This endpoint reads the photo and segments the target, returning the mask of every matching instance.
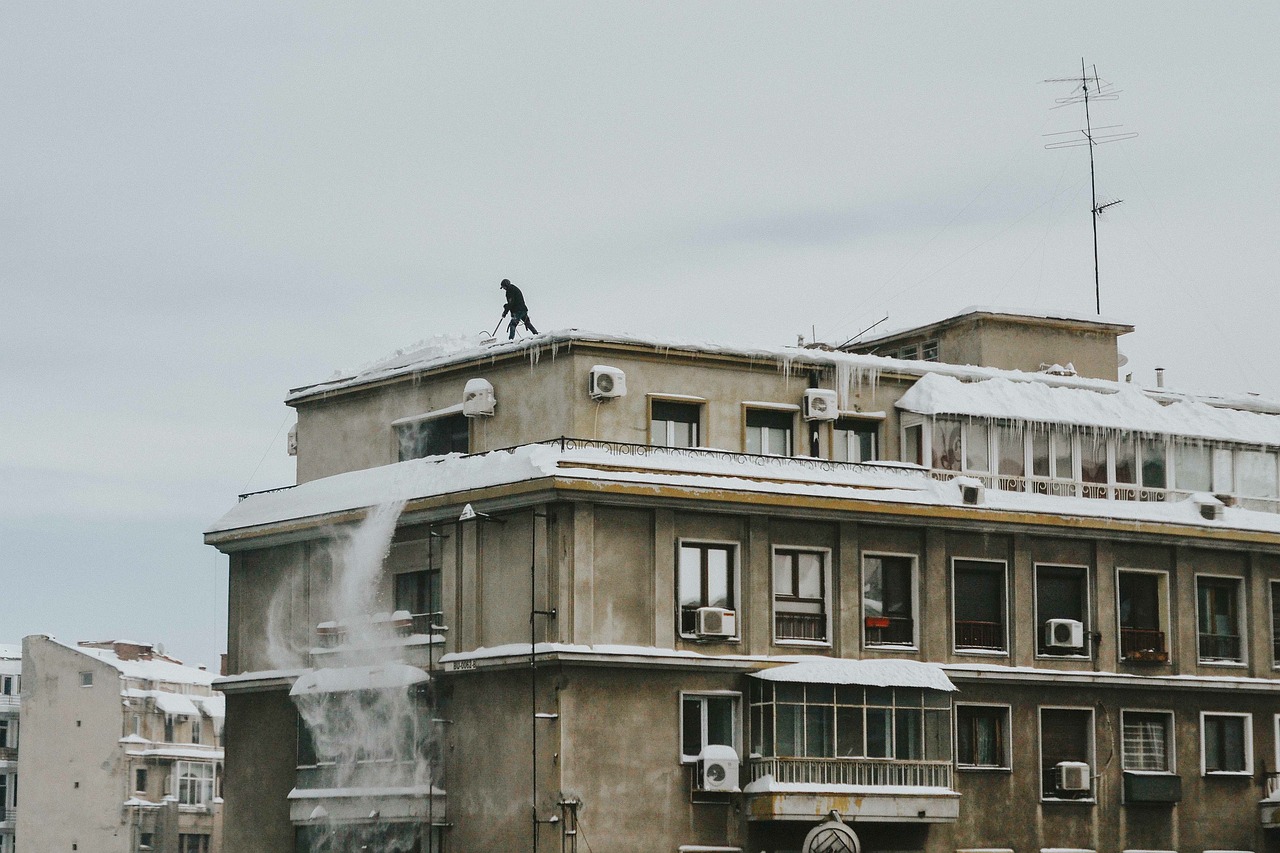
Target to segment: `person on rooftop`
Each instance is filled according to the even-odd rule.
[[[528,309],[521,291],[507,279],[503,279],[499,287],[505,291],[506,299],[502,316],[504,318],[510,314],[510,320],[508,329],[510,341],[514,339],[518,326],[522,322],[531,334],[538,334],[536,329],[529,320]]]

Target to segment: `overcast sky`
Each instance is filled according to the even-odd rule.
[[[794,343],[800,333],[838,342],[888,315],[887,328],[941,317],[969,305],[1093,312],[1087,149],[1045,150],[1046,134],[1082,127],[1081,108],[1050,109],[1072,86],[1038,81],[1078,73],[1082,57],[1123,94],[1095,107],[1094,120],[1140,136],[1096,149],[1099,197],[1125,200],[1107,212],[1099,233],[1103,314],[1138,326],[1120,344],[1139,383],[1163,365],[1169,386],[1280,395],[1275,337],[1277,314],[1279,3],[1232,3],[376,3],[223,3],[7,3],[0,7],[0,261],[4,301],[0,319],[0,643],[43,632],[65,639],[157,639],[185,660],[215,665],[225,643],[226,559],[202,543],[201,531],[244,492],[293,482],[285,392],[433,335],[491,331],[502,307],[497,281],[508,276],[525,290],[535,324],[750,343]]]

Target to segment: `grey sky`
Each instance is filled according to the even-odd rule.
[[[0,473],[0,642],[38,631],[69,640],[113,636],[164,640],[180,657],[213,665],[224,644],[225,562],[199,535],[241,492],[292,482],[284,392],[435,334],[492,330],[502,306],[497,281],[508,276],[524,289],[540,329],[573,327],[749,342],[792,343],[799,334],[842,340],[887,314],[895,327],[977,304],[1093,311],[1087,151],[1045,151],[1043,134],[1081,126],[1079,109],[1049,110],[1071,87],[1037,82],[1075,73],[1083,56],[1124,93],[1094,116],[1142,135],[1098,150],[1099,195],[1126,200],[1108,214],[1101,235],[1103,313],[1139,326],[1122,344],[1141,383],[1161,364],[1174,386],[1280,394],[1275,348],[1279,166],[1277,160],[1280,5],[1269,3],[856,3],[294,4],[10,3],[0,7],[0,275],[3,283]]]

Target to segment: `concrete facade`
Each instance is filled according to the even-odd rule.
[[[126,642],[86,643],[74,646],[34,634],[23,641],[23,742],[19,757],[22,780],[22,803],[17,824],[17,843],[21,850],[92,850],[107,853],[216,853],[222,849],[220,796],[222,698],[209,690],[213,675],[161,655],[151,645]]]
[[[0,853],[14,853],[14,845],[16,824],[18,747],[20,734],[21,646],[0,644]]]
[[[934,423],[953,415],[906,408],[904,394],[934,371],[973,383],[1009,381],[1007,373],[813,350],[766,352],[555,334],[483,351],[407,362],[291,393],[299,418],[299,487],[247,498],[205,534],[231,560],[229,629],[226,814],[229,850],[329,852],[364,843],[399,851],[553,850],[800,851],[806,834],[837,809],[869,850],[1278,850],[1273,811],[1280,700],[1275,620],[1280,592],[1280,494],[1266,494],[1266,478],[1239,476],[1217,499],[1178,486],[1199,471],[1172,433],[1131,485],[1122,458],[1136,424],[1071,433],[1071,466],[1042,477],[1039,439],[1053,424],[1000,433],[1007,416],[965,414],[965,448],[987,441],[994,460],[1017,440],[1025,471],[988,470],[975,451],[956,469],[907,464],[911,441],[931,463]],[[468,420],[468,455],[399,461],[393,422],[457,406],[467,379],[492,382],[497,414]],[[1022,317],[978,355],[1005,367],[1047,354],[1114,377],[1116,328],[1103,328],[1074,360],[1057,321]],[[1270,464],[1280,479],[1280,427],[1275,442],[1195,435],[1217,466]],[[684,405],[704,450],[664,449],[655,438],[656,400]],[[780,456],[746,453],[760,424],[759,411],[786,413],[792,426]],[[858,463],[832,460],[841,433],[872,425],[874,454]],[[836,390],[843,421],[805,420],[807,388]],[[597,364],[623,371],[627,395],[603,400],[587,393]],[[1104,484],[1084,478],[1082,435],[1108,441]],[[1095,381],[1046,376],[1049,385],[1098,395],[1118,390]],[[380,522],[375,504],[398,498],[395,523]],[[333,738],[335,709],[349,723]]]

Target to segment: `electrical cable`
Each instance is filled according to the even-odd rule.
[[[250,484],[273,446],[285,424],[288,420],[292,413],[287,411],[277,430],[250,476],[242,488],[242,493],[247,492]]]

